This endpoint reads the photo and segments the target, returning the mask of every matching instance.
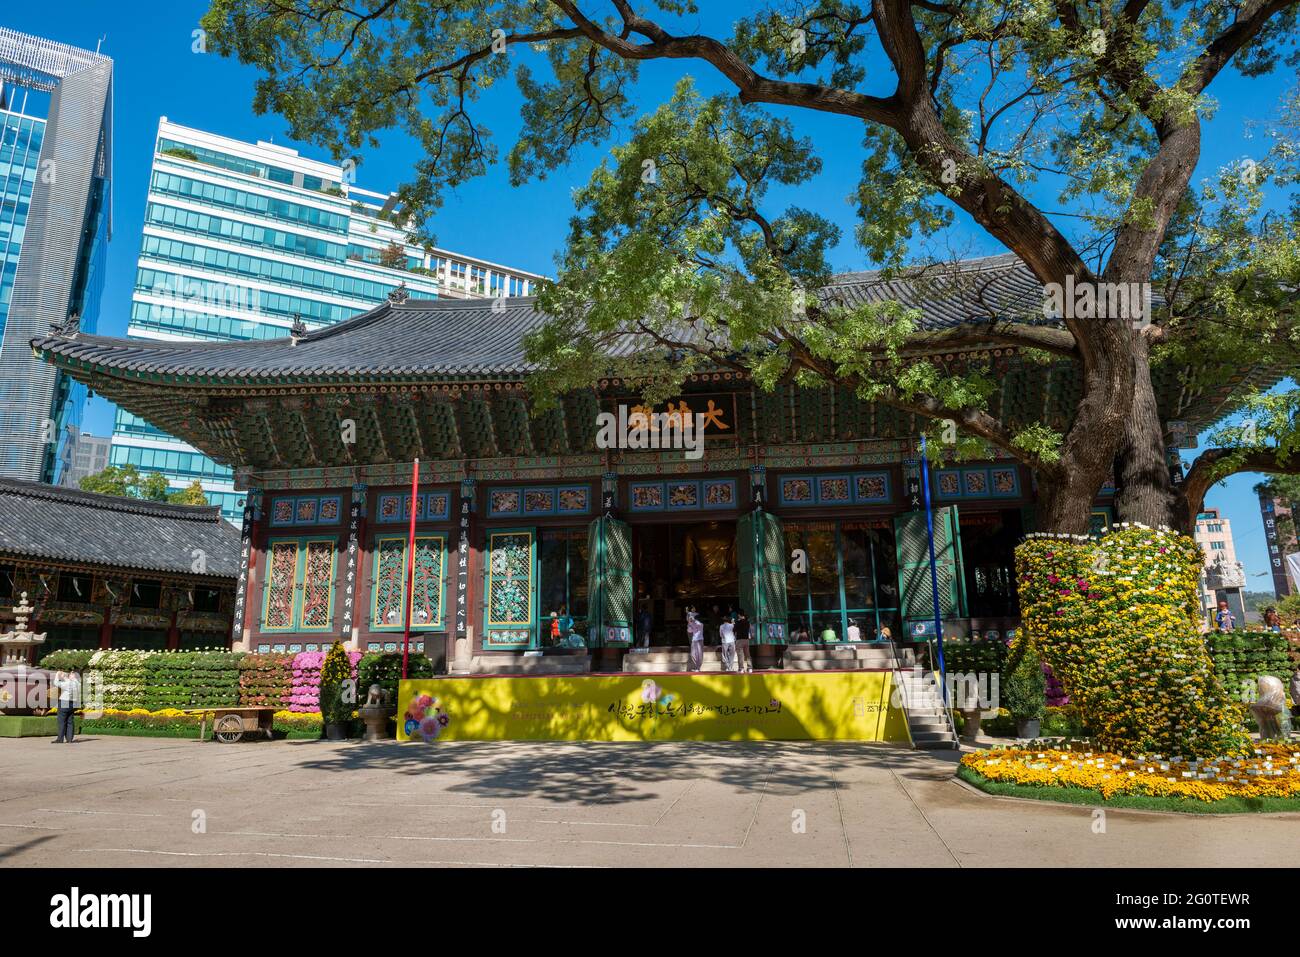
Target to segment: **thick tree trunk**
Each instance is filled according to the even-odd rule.
[[[1124,435],[1115,460],[1115,477],[1117,488],[1115,503],[1118,520],[1141,523],[1153,527],[1178,527],[1178,496],[1173,488],[1164,448],[1164,437],[1151,376],[1148,346],[1145,337],[1135,334],[1133,352],[1135,393],[1129,416],[1125,420]]]

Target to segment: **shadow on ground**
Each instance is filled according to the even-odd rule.
[[[836,787],[837,774],[856,769],[888,770],[911,780],[942,780],[952,778],[961,755],[955,751],[924,752],[847,742],[660,742],[656,743],[560,742],[450,742],[428,745],[389,742],[324,745],[313,741],[290,745],[311,750],[301,767],[317,770],[351,772],[370,770],[416,776],[453,772],[466,779],[446,789],[482,798],[528,798],[559,803],[655,800],[644,786],[660,782],[705,779],[742,790],[781,795]]]

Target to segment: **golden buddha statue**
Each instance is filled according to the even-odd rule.
[[[679,598],[733,595],[738,587],[738,575],[734,526],[724,526],[716,521],[690,527],[684,538],[683,568],[681,578],[674,590]]]

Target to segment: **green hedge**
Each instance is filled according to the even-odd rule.
[[[39,666],[45,669],[63,671],[76,671],[80,672],[86,670],[92,657],[96,653],[96,649],[76,650],[70,648],[49,653],[39,661]]]
[[[944,658],[945,668],[948,673],[975,673],[1002,674],[1007,656],[1008,646],[1001,641],[991,641],[985,640],[977,642],[944,642]]]
[[[155,654],[145,662],[145,687],[142,707],[154,711],[170,708],[179,709],[237,705],[239,701],[239,662],[244,654],[221,651],[172,651]]]
[[[1242,630],[1229,632],[1212,632],[1206,636],[1206,645],[1214,665],[1214,670],[1232,697],[1241,699],[1243,687],[1248,686],[1253,689],[1261,675],[1274,675],[1286,684],[1292,671],[1287,640],[1282,634],[1264,630]]]
[[[370,652],[359,660],[357,668],[358,682],[357,692],[359,705],[364,704],[372,684],[379,684],[388,694],[388,703],[394,707],[397,702],[398,683],[401,678],[403,656],[401,652]],[[408,668],[408,678],[424,678],[434,676],[433,664],[427,656],[418,652],[412,652],[409,657]]]

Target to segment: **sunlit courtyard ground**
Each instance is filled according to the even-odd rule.
[[[952,779],[956,755],[850,744],[752,743],[585,744],[581,743],[446,743],[414,745],[276,741],[228,745],[161,739],[84,736],[71,746],[51,746],[46,739],[0,740],[0,862],[7,866],[364,866],[401,865],[568,866],[821,865],[842,866],[1142,866],[1293,865],[1300,850],[1300,814],[1212,817],[1109,810],[1101,828],[1091,809],[985,796]]]

